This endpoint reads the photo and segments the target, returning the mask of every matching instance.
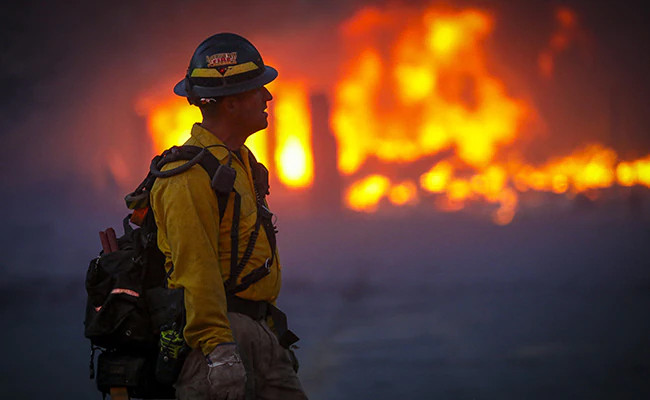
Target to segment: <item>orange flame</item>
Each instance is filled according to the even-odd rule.
[[[290,188],[305,188],[312,184],[314,174],[311,141],[311,124],[307,93],[303,85],[296,83],[291,83],[280,86],[275,90],[274,121],[276,140],[275,162],[280,181]]]
[[[454,14],[431,10],[412,21],[398,33],[389,51],[383,51],[370,45],[376,29],[382,30],[384,26],[369,28],[368,11],[362,12],[348,23],[349,43],[359,43],[360,49],[353,49],[357,55],[348,65],[343,80],[337,84],[332,124],[340,146],[339,169],[347,175],[358,170],[367,158],[374,157],[384,161],[409,162],[454,146],[460,158],[470,165],[485,166],[493,159],[499,145],[512,142],[528,108],[524,102],[509,97],[503,84],[488,72],[481,48],[482,41],[491,30],[493,20],[486,14],[472,9]],[[352,29],[358,23],[364,25],[364,30]]]
[[[352,176],[343,200],[350,209],[362,212],[376,212],[382,205],[409,206],[431,203],[444,211],[458,211],[473,203],[480,203],[490,210],[493,222],[500,225],[510,224],[520,206],[520,193],[534,191],[573,195],[581,192],[591,197],[597,190],[617,185],[625,186],[644,185],[650,187],[650,156],[636,160],[620,161],[615,151],[597,143],[587,145],[567,155],[536,166],[518,158],[512,146],[523,136],[523,126],[535,112],[531,104],[510,94],[507,85],[489,69],[484,45],[493,30],[494,20],[486,11],[471,9],[455,11],[431,7],[426,10],[364,8],[342,25],[341,32],[350,57],[341,63],[342,77],[333,83],[331,127],[337,139],[338,167],[342,174]],[[263,163],[269,164],[285,187],[299,189],[311,187],[314,177],[314,166],[307,78],[278,81],[269,86],[274,98],[267,131],[253,135],[247,142]],[[182,144],[192,123],[200,119],[200,113],[177,97],[160,102],[142,101],[139,108],[147,120],[156,149],[160,151],[174,144]],[[538,61],[541,74],[550,77],[555,67],[555,57],[581,38],[577,15],[569,8],[558,8],[555,16],[557,27]],[[434,155],[437,161],[406,178],[369,170],[371,165],[393,163],[415,169]]]
[[[306,90],[304,85],[292,82],[278,83],[274,82],[269,87],[275,97],[271,105],[275,109],[270,118],[270,128],[256,133],[249,137],[246,144],[254,153],[259,161],[269,166],[271,159],[269,153],[270,143],[268,130],[274,129],[276,138],[274,159],[277,166],[280,181],[288,187],[297,188],[309,187],[313,180],[313,161],[311,143],[311,125]],[[185,99],[175,96],[171,96],[160,103],[150,98],[141,98],[136,107],[137,112],[147,117],[147,126],[151,136],[155,151],[159,153],[174,145],[181,145],[188,139],[191,126],[202,119],[199,109],[189,105]]]
[[[189,132],[192,125],[196,122],[200,122],[202,118],[199,109],[195,107],[189,106],[186,99],[171,95],[161,102],[157,99],[146,97],[140,99],[136,106],[136,110],[138,114],[146,117],[148,129],[153,143],[154,149],[157,153],[176,145],[182,145],[190,136]]]
[[[445,211],[461,210],[470,201],[480,201],[496,205],[491,217],[495,223],[503,225],[511,222],[519,205],[519,193],[531,190],[557,193],[588,193],[614,185],[650,184],[650,157],[630,162],[619,162],[615,151],[598,144],[588,145],[570,155],[552,160],[541,166],[512,161],[512,154],[508,154],[508,162],[499,161],[498,153],[516,140],[531,108],[525,101],[508,96],[505,84],[488,71],[482,44],[493,28],[492,18],[483,11],[474,10],[451,12],[432,8],[420,14],[396,15],[395,10],[365,9],[354,16],[342,30],[355,55],[345,67],[344,78],[337,84],[335,92],[335,110],[331,121],[340,145],[339,169],[347,175],[359,171],[366,160],[372,157],[385,161],[405,163],[452,148],[456,153],[435,164],[419,177],[419,187],[407,196],[410,200],[419,198],[421,193],[435,197],[435,204]],[[400,190],[385,176],[375,174],[352,183],[345,200],[353,210],[376,211],[382,197],[388,196],[394,205],[415,204],[399,197]],[[555,13],[559,27],[549,43],[550,63],[557,53],[565,50],[577,36],[577,17],[571,9],[561,8]],[[390,45],[382,46],[388,40]]]
[[[390,180],[386,177],[381,175],[375,174],[353,184],[348,191],[346,197],[347,203],[351,209],[358,211],[372,212],[376,211],[379,201],[389,192],[390,184]]]

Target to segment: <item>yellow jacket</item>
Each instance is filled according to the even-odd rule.
[[[169,286],[173,288],[184,288],[187,323],[183,334],[190,348],[201,348],[204,354],[208,354],[220,343],[234,341],[227,316],[227,308],[224,284],[230,274],[230,233],[233,215],[234,193],[231,193],[223,218],[220,223],[217,197],[210,185],[211,181],[203,168],[197,164],[185,172],[168,178],[157,178],[151,191],[150,199],[158,230],[158,246],[166,257],[166,270],[172,269]],[[233,154],[232,166],[236,171],[235,189],[241,196],[241,209],[239,225],[239,260],[241,260],[257,218],[256,199],[247,148],[242,146],[241,151],[242,161]],[[236,295],[245,299],[275,302],[281,286],[281,272],[280,261],[277,252],[270,274]],[[271,248],[264,229],[260,229],[253,253],[238,280],[263,264],[271,255]],[[223,142],[196,123],[191,130],[191,138],[184,144],[205,147]],[[227,162],[228,152],[224,147],[213,147],[208,150],[223,163]],[[163,171],[182,165],[185,161],[166,164]]]

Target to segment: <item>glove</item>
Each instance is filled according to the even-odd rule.
[[[228,343],[219,345],[206,357],[208,364],[209,399],[213,400],[243,400],[245,396],[246,373],[238,351],[236,345]]]

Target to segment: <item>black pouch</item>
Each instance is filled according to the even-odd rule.
[[[184,294],[183,289],[171,289],[163,287],[156,287],[146,291],[147,307],[149,311],[152,325],[156,330],[160,330],[162,327],[170,325],[174,323],[181,325],[184,318]]]
[[[155,343],[156,339],[148,316],[141,283],[143,271],[143,266],[133,257],[134,253],[130,248],[103,255],[91,262],[86,277],[86,287],[88,295],[84,334],[96,345],[109,348],[117,346],[136,346]]]
[[[160,331],[160,337],[158,345],[158,354],[155,369],[156,378],[160,383],[171,385],[176,381],[190,349],[185,342],[183,336],[183,328],[185,324],[184,293],[182,289],[172,289],[160,287],[147,291],[147,300],[153,325]]]
[[[110,352],[104,352],[98,357],[97,380],[97,385],[99,390],[104,393],[110,393],[110,387],[126,387],[130,397],[146,399],[175,399],[175,389],[170,385],[162,385],[155,380],[154,367],[154,362],[155,358],[146,354],[139,355]]]

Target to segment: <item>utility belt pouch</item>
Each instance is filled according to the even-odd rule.
[[[185,311],[184,306],[184,292],[182,288],[177,289],[173,289],[162,287],[156,287],[147,291],[147,305],[151,318],[152,325],[158,329],[176,323],[179,325],[183,324]]]
[[[150,357],[145,354],[129,354],[114,352],[104,352],[98,357],[97,380],[98,389],[105,394],[109,394],[112,387],[126,387],[130,397],[146,399],[175,399],[175,391],[172,385],[162,385],[154,378],[154,366]]]
[[[146,358],[127,354],[120,354],[104,352],[98,356],[97,380],[97,384],[100,391],[107,393],[111,387],[120,387],[135,388],[143,385],[146,366]]]

